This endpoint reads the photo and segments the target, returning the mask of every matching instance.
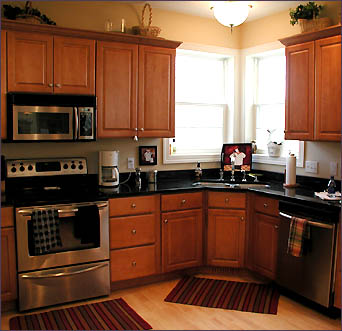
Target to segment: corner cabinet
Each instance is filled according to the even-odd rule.
[[[280,40],[286,47],[286,95],[285,128],[285,139],[294,139],[312,141],[340,141],[341,135],[341,26],[334,26],[315,32],[305,33],[286,38]]]
[[[98,98],[98,138],[124,137],[173,137],[175,130],[175,103],[175,49],[151,46],[112,42],[103,42],[99,41],[97,47],[97,78],[96,91]]]
[[[16,31],[7,31],[8,79],[8,92],[32,92],[66,94],[95,94],[95,40],[58,36],[54,36],[50,34],[36,33]]]

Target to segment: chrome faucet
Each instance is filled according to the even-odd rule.
[[[235,170],[235,157],[231,157],[231,166],[232,164],[231,176],[230,181],[234,182],[235,180],[234,176]]]
[[[224,181],[224,173],[223,169],[220,169],[219,172],[219,177],[220,175],[219,181]]]
[[[140,191],[141,187],[141,169],[139,168],[134,169],[136,170],[136,175],[135,179],[136,189],[137,187]]]
[[[247,181],[246,176],[246,171],[245,170],[241,170],[241,171],[243,174],[242,182],[246,182]]]

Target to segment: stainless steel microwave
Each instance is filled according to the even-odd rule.
[[[7,93],[7,107],[8,141],[59,141],[92,141],[96,140],[96,97],[87,95],[59,95],[37,94],[15,93]]]

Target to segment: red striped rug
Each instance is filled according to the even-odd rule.
[[[121,298],[117,299],[89,304],[68,308],[35,314],[17,316],[10,319],[10,329],[13,330],[148,330],[153,328],[144,320]]]
[[[181,280],[178,283],[165,299],[166,302],[180,303],[184,304],[208,307],[259,313],[277,314],[277,310],[279,297],[279,293],[276,288],[269,285],[252,283],[230,281],[191,277],[186,277]]]

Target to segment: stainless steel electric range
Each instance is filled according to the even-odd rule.
[[[19,302],[20,311],[94,297],[108,295],[110,291],[109,256],[109,240],[108,201],[97,201],[95,179],[87,173],[87,160],[83,158],[65,158],[63,159],[7,160],[6,194],[15,203],[15,215]]]

